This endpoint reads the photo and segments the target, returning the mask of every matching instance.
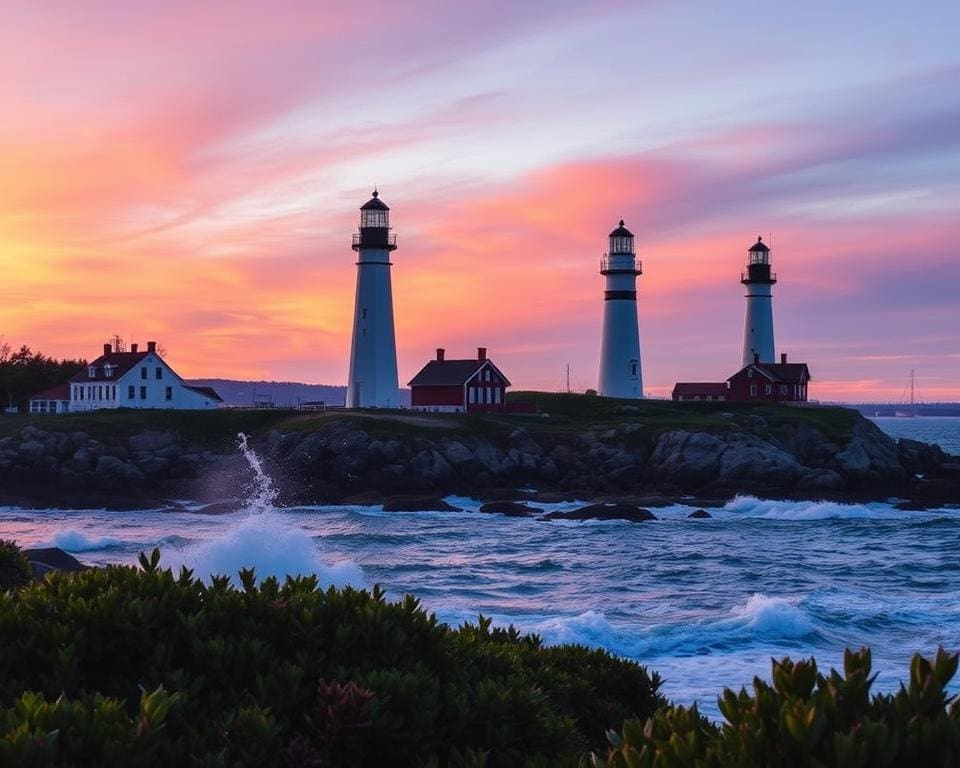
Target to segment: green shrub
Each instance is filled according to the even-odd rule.
[[[583,753],[602,746],[605,731],[629,717],[649,718],[664,702],[658,691],[660,680],[637,665],[584,647],[543,648],[538,638],[491,627],[488,620],[454,629],[441,625],[411,597],[390,604],[380,590],[318,589],[315,578],[265,579],[258,587],[252,571],[241,571],[239,589],[223,576],[205,585],[185,569],[178,574],[160,568],[157,553],[141,560],[141,569],[114,567],[53,576],[17,591],[0,595],[0,765],[235,765],[276,766],[369,765],[575,765]]]
[[[625,768],[736,766],[953,766],[960,765],[960,701],[946,693],[946,686],[956,673],[959,658],[940,649],[932,661],[917,655],[912,660],[909,683],[894,694],[871,694],[871,657],[868,649],[845,653],[844,676],[833,670],[826,676],[819,674],[814,660],[794,662],[787,658],[773,664],[773,686],[755,678],[753,695],[726,690],[718,701],[725,721],[717,727],[692,708],[679,707],[662,710],[646,720],[632,720],[625,723],[621,734],[610,733],[611,748],[605,759],[593,756],[592,765]]]
[[[14,541],[0,540],[0,591],[16,589],[26,585],[32,580],[33,576],[28,560],[19,547]]]

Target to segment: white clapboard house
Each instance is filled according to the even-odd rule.
[[[104,344],[103,354],[69,380],[69,412],[116,408],[167,409],[198,410],[218,408],[223,401],[211,387],[190,386],[157,353],[156,342],[147,342],[147,351],[139,351],[136,344],[131,345],[130,351],[118,352],[113,350],[110,344]]]

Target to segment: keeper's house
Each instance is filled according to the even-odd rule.
[[[480,347],[476,359],[445,359],[445,349],[437,348],[437,358],[428,363],[409,383],[411,391],[411,409],[423,411],[460,413],[467,412],[506,412],[506,388],[510,386],[509,379],[487,358],[486,348]]]
[[[759,354],[754,354],[754,361],[723,382],[690,383],[680,382],[675,385],[672,397],[673,401],[719,401],[785,403],[793,404],[808,402],[808,384],[811,377],[806,363],[788,363],[786,354],[782,354],[779,363],[760,363]]]
[[[69,412],[116,408],[203,410],[217,408],[223,401],[211,387],[196,387],[187,384],[158,354],[155,342],[147,342],[147,351],[140,351],[135,343],[128,352],[113,351],[110,344],[104,344],[103,354],[69,380]]]

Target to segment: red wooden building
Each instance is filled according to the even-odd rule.
[[[781,363],[759,363],[759,356],[755,355],[754,362],[735,374],[727,380],[730,394],[728,399],[736,401],[792,402],[807,402],[807,388],[810,377],[808,366],[804,363],[787,363],[787,354],[781,354]]]
[[[445,349],[437,348],[437,358],[429,362],[409,383],[411,391],[411,407],[416,410],[442,412],[506,412],[506,388],[510,386],[509,379],[486,357],[486,348],[480,347],[476,359],[445,359]]]
[[[690,383],[683,382],[675,384],[671,398],[675,401],[723,401],[728,399],[728,387],[726,382],[704,382]]]
[[[809,367],[804,363],[788,363],[786,354],[782,354],[780,363],[759,363],[759,355],[755,355],[754,362],[739,371],[724,382],[694,383],[676,383],[673,392],[673,401],[723,401],[789,403],[808,402]]]

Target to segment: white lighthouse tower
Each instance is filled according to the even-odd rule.
[[[372,198],[360,208],[359,232],[353,235],[352,249],[358,252],[355,311],[346,404],[348,408],[386,408],[399,406],[399,396],[396,345],[392,297],[390,253],[396,249],[396,236],[390,232],[389,209],[374,190]]]
[[[744,332],[742,367],[753,364],[758,354],[760,363],[776,363],[775,354],[772,300],[772,287],[777,281],[776,274],[771,271],[770,250],[762,241],[762,237],[758,236],[757,241],[748,251],[749,260],[746,271],[741,273],[741,282],[746,288],[746,298],[747,302]]]
[[[642,398],[643,394],[637,310],[636,278],[642,273],[642,264],[636,258],[632,233],[626,228],[622,219],[618,227],[609,234],[609,251],[602,257],[600,272],[605,278],[604,308],[598,393],[602,396],[622,398]]]

